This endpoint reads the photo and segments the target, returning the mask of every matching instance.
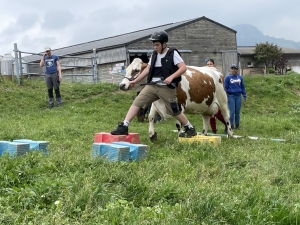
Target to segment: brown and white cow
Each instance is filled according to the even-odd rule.
[[[215,67],[203,67],[187,66],[187,71],[182,76],[182,80],[179,84],[177,90],[177,97],[179,102],[182,106],[184,113],[191,114],[201,114],[203,121],[203,128],[202,133],[206,135],[207,134],[209,121],[212,115],[216,114],[219,107],[221,111],[228,128],[228,135],[233,136],[229,119],[229,112],[227,102],[227,96],[223,86],[223,76]],[[135,58],[131,64],[126,69],[126,74],[124,79],[119,85],[120,89],[124,91],[128,90],[129,81],[134,79],[146,68],[147,64],[142,62],[140,58]],[[156,133],[154,130],[154,120],[156,113],[159,113],[164,121],[172,117],[166,113],[166,109],[164,104],[161,100],[157,100],[152,104],[150,112],[148,116],[149,122],[149,135],[151,140],[156,140]],[[147,78],[145,78],[138,83],[135,84],[131,90],[139,91],[144,87],[138,84],[146,83]],[[181,126],[178,120],[176,123],[176,128],[180,131]]]

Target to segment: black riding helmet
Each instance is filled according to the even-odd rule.
[[[162,43],[164,42],[168,42],[168,34],[164,31],[156,31],[158,32],[154,32],[149,39],[151,41],[158,41]]]
[[[163,43],[168,42],[168,36],[167,31],[166,33],[163,29],[162,31],[158,31],[153,33],[149,39],[150,41],[155,42],[160,42],[163,46]],[[168,46],[164,46],[166,47],[163,47],[161,52],[162,54],[163,50]]]

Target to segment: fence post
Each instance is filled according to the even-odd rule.
[[[20,85],[20,81],[19,68],[18,54],[17,43],[14,43],[15,60],[15,64],[16,74],[18,82],[18,85]]]
[[[97,66],[97,60],[96,49],[93,49],[93,56],[92,61],[93,59],[93,65],[92,63],[93,67],[93,75],[94,83],[97,83],[98,82],[98,78],[97,73],[98,75]]]
[[[20,83],[23,84],[23,68],[21,55],[21,51],[18,51],[19,55],[19,61],[20,75],[19,73],[20,79]]]
[[[77,73],[76,68],[76,59],[74,58],[73,57],[74,61],[73,59],[74,65],[73,75],[74,74],[76,74]],[[76,75],[74,80],[74,76],[72,76],[72,80],[76,82],[77,82],[77,77]]]

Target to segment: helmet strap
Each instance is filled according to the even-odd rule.
[[[167,47],[167,43],[164,48],[163,46],[163,43],[165,43],[165,42],[161,42],[162,46],[162,49],[160,54],[162,54],[165,48],[166,50]]]

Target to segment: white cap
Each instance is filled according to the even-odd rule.
[[[48,51],[52,49],[49,47],[45,47],[45,51]]]

